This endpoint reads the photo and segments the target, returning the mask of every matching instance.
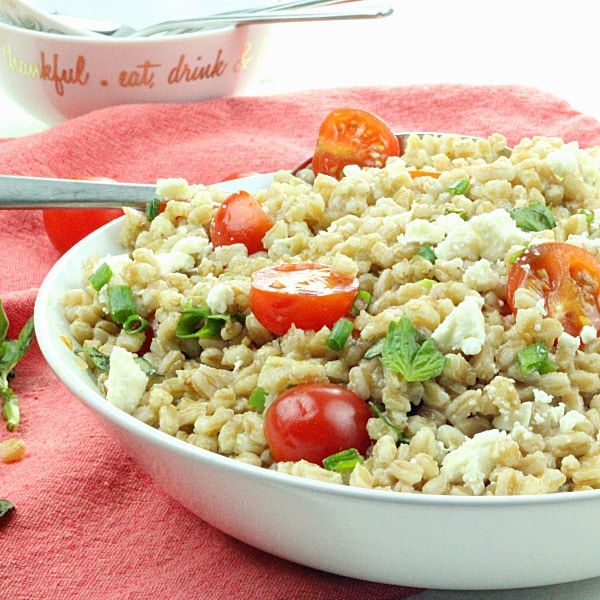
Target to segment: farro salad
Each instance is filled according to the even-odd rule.
[[[342,108],[327,115],[321,128],[312,164],[294,174],[279,170],[265,189],[230,193],[178,179],[159,180],[156,188],[162,207],[146,214],[127,208],[120,234],[124,254],[88,257],[79,289],[69,290],[62,299],[79,360],[90,372],[107,401],[155,428],[201,448],[258,466],[298,476],[357,487],[427,494],[480,495],[540,494],[600,488],[600,148],[582,149],[575,143],[544,137],[524,138],[510,152],[501,133],[482,140],[443,134],[412,134],[402,143],[379,118],[361,110]]]

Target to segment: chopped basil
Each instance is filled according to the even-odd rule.
[[[0,517],[4,516],[8,513],[15,508],[14,506],[9,500],[0,498]]]
[[[123,324],[131,316],[136,314],[136,308],[132,290],[128,285],[115,285],[106,287],[107,296],[112,318],[115,323]]]
[[[34,326],[32,316],[27,320],[16,339],[7,339],[9,321],[0,300],[0,398],[2,402],[2,415],[5,420],[7,429],[12,432],[16,429],[20,422],[20,412],[18,398],[10,387],[9,382],[14,375],[14,368],[23,357],[28,349],[34,337]]]
[[[94,367],[103,372],[108,372],[110,367],[110,359],[108,355],[103,353],[94,347],[82,347],[84,348],[79,348],[74,351],[76,355],[80,354],[84,354],[88,356]],[[156,375],[157,373],[149,363],[144,359],[134,355],[134,361],[146,375]]]
[[[104,285],[108,283],[113,274],[110,266],[106,263],[102,263],[90,277],[89,280],[90,285],[98,292]]]
[[[365,359],[369,359],[374,358],[381,355],[384,341],[384,339],[380,339],[370,348],[365,352],[364,357]]]
[[[525,231],[542,231],[554,228],[556,225],[556,221],[549,207],[544,202],[539,202],[527,206],[515,208],[508,211],[510,215],[516,223],[519,228]]]
[[[454,182],[448,187],[446,191],[454,195],[461,195],[465,193],[470,187],[470,181],[467,179],[461,179]]]
[[[344,472],[353,470],[357,463],[363,464],[364,460],[357,449],[352,448],[350,449],[344,450],[329,456],[323,459],[323,467],[327,470],[338,472]]]
[[[345,318],[340,318],[334,325],[326,341],[326,345],[332,350],[339,352],[343,349],[351,335],[354,327],[353,322]]]
[[[249,397],[248,402],[248,406],[256,408],[264,408],[266,400],[267,394],[265,390],[261,387],[257,386],[252,392]]]
[[[417,253],[417,255],[425,259],[434,264],[437,258],[435,253],[433,249],[430,245],[424,245]]]
[[[372,301],[372,297],[371,293],[363,289],[359,289],[356,295],[351,309],[351,313],[356,316],[363,310],[368,311]]]
[[[153,221],[158,214],[159,214],[161,202],[159,198],[154,198],[146,205],[146,216],[149,222]]]
[[[435,342],[432,338],[426,338],[417,331],[407,315],[403,315],[400,320],[390,322],[387,333],[383,343],[381,360],[382,364],[394,372],[402,376],[405,381],[412,382],[428,380],[441,374],[445,367],[447,360],[445,356],[437,350]]]
[[[540,341],[522,348],[517,354],[517,362],[520,368],[522,375],[526,377],[536,372],[540,374],[545,374],[554,372],[559,368],[554,362],[550,360],[547,346],[545,341]]]
[[[383,422],[394,431],[397,437],[397,441],[400,443],[404,442],[405,443],[410,441],[410,437],[405,433],[403,429],[392,423],[388,419],[383,411],[373,402],[368,402],[371,409],[382,422]]]

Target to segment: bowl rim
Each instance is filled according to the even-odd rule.
[[[34,307],[35,336],[42,355],[60,382],[81,402],[89,409],[123,430],[129,432],[155,446],[161,446],[178,454],[225,469],[244,477],[257,478],[271,484],[297,490],[384,503],[395,503],[401,505],[415,504],[423,507],[470,508],[497,506],[511,507],[584,503],[600,499],[600,489],[531,495],[499,496],[460,496],[414,493],[362,488],[305,478],[242,462],[199,447],[170,435],[143,422],[108,402],[95,387],[91,375],[84,389],[75,392],[73,384],[69,385],[70,372],[77,372],[78,367],[74,361],[69,364],[56,349],[66,350],[66,344],[48,328],[48,309],[60,303],[55,292],[65,290],[56,287],[56,282],[65,268],[77,262],[80,266],[93,253],[86,250],[89,243],[99,239],[107,238],[118,244],[118,233],[126,216],[122,216],[103,226],[80,241],[59,258],[49,270],[38,290]],[[275,173],[265,173],[210,185],[226,191],[235,191],[243,187],[251,191],[269,183]],[[68,326],[65,318],[63,334],[68,334]]]
[[[160,45],[174,41],[219,38],[227,34],[232,34],[235,30],[255,26],[250,24],[226,25],[201,31],[178,34],[167,34],[159,36],[139,37],[114,37],[107,35],[88,37],[47,32],[10,24],[0,19],[0,30],[5,29],[10,33],[21,34],[27,38],[44,39],[50,41],[63,42],[68,45],[112,45],[116,46],[122,44],[143,45]]]

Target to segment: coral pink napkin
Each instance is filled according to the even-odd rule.
[[[417,594],[419,590],[360,581],[328,574],[286,562],[249,547],[217,531],[181,507],[152,483],[92,416],[55,378],[34,344],[17,370],[13,385],[21,400],[22,422],[16,433],[27,444],[27,455],[19,462],[0,465],[0,495],[17,506],[9,518],[0,520],[0,598],[21,599],[213,599],[397,599]],[[320,121],[330,109],[344,105],[365,108],[381,116],[397,131],[442,131],[481,135],[503,132],[511,145],[523,136],[554,135],[586,145],[600,144],[600,123],[576,111],[562,100],[531,88],[434,85],[397,88],[360,88],[313,91],[272,97],[220,99],[185,105],[137,105],[106,109],[65,123],[41,133],[0,143],[0,173],[65,177],[88,175],[112,177],[124,181],[153,182],[159,177],[177,176],[208,184],[240,170],[266,172],[294,166],[311,155]],[[14,337],[32,311],[37,288],[58,255],[46,239],[39,211],[0,211],[0,294],[11,322],[10,335]],[[12,436],[0,425],[0,441]]]

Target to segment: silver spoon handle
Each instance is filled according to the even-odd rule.
[[[101,207],[131,207],[143,209],[156,195],[156,186],[146,184],[120,183],[32,177],[0,175],[0,209],[78,208]]]
[[[169,21],[150,26],[130,35],[129,37],[146,37],[174,31],[194,31],[216,23],[224,25],[230,24],[234,25],[241,24],[262,24],[284,22],[315,21],[376,18],[385,17],[393,14],[393,9],[388,6],[373,6],[364,8],[348,9],[338,9],[326,12],[308,12],[276,11],[260,13],[244,13],[232,14],[225,17],[218,15],[211,15],[197,19],[189,19]]]

